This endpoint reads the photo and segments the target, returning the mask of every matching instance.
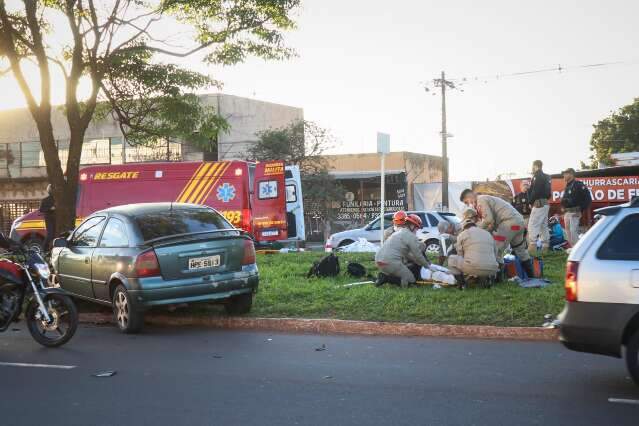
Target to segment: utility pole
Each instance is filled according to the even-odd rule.
[[[448,187],[449,185],[447,147],[447,141],[448,133],[447,135],[446,116],[446,87],[445,72],[441,71],[441,88],[442,104],[441,108],[442,110],[441,114],[442,122],[441,128],[442,148],[442,211],[449,211],[449,206]]]
[[[454,82],[446,79],[444,70],[441,73],[441,78],[432,80],[432,86],[441,88],[441,117],[442,121],[441,128],[442,158],[442,211],[449,211],[448,188],[449,190],[449,165],[447,151],[447,138],[453,136],[447,133],[446,110],[446,89],[455,89],[457,88]],[[429,93],[430,89],[427,84],[424,89]]]

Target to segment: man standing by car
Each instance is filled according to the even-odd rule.
[[[44,218],[45,225],[46,231],[46,237],[43,244],[43,248],[44,252],[50,251],[50,245],[55,235],[56,222],[55,219],[55,201],[53,195],[52,186],[49,184],[46,189],[48,195],[44,198],[41,201],[39,209],[39,212],[43,214]]]
[[[503,264],[503,253],[506,247],[510,245],[514,253],[520,260],[524,269],[529,276],[534,276],[532,261],[526,245],[524,234],[525,229],[523,216],[509,203],[498,197],[487,195],[477,195],[470,189],[465,189],[462,193],[460,199],[463,203],[470,207],[474,208],[478,216],[477,226],[493,234],[494,239],[498,250],[498,263]],[[467,220],[467,214],[463,217]]]
[[[407,263],[417,264],[420,267],[427,267],[431,264],[424,255],[425,245],[418,240],[416,235],[416,231],[422,228],[422,222],[418,215],[411,214],[406,217],[406,223],[386,241],[377,253],[375,257],[376,264],[381,272],[376,283],[378,286],[388,281],[393,281],[397,280],[402,287],[405,288],[416,282],[416,276],[407,265]]]
[[[512,204],[519,213],[524,217],[525,225],[527,227],[531,210],[529,199],[530,182],[526,180],[521,183],[521,192],[520,192],[514,196]]]
[[[567,239],[572,247],[577,243],[579,234],[578,233],[582,212],[590,206],[592,199],[589,191],[584,183],[575,179],[575,170],[571,167],[562,172],[566,186],[561,201],[564,212],[564,221]]]
[[[549,246],[550,235],[547,222],[549,211],[549,200],[551,196],[551,180],[549,176],[543,172],[543,164],[541,160],[535,160],[533,163],[533,175],[529,192],[529,201],[532,208],[530,213],[530,217],[528,223],[528,234],[529,250],[535,250],[537,238],[541,238],[543,250],[547,250]]]

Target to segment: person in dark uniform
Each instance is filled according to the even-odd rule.
[[[529,192],[529,201],[532,208],[530,214],[527,228],[528,232],[528,246],[530,251],[535,251],[537,238],[541,238],[543,250],[548,250],[550,237],[548,226],[549,208],[549,200],[551,197],[551,180],[550,176],[544,173],[542,169],[543,165],[540,159],[533,162],[533,175]]]
[[[571,167],[562,172],[566,185],[561,201],[561,204],[564,211],[564,222],[568,241],[572,247],[576,244],[579,238],[579,226],[582,214],[590,206],[592,199],[590,192],[584,183],[575,179],[575,170]]]
[[[49,183],[46,190],[48,195],[44,198],[41,201],[39,209],[39,212],[43,214],[45,223],[46,231],[46,236],[45,240],[43,244],[43,249],[45,252],[50,250],[50,245],[55,235],[56,222],[55,219],[55,200],[52,193],[52,187]]]
[[[521,183],[521,192],[520,192],[514,196],[512,203],[513,206],[524,218],[526,229],[528,225],[529,216],[531,212],[531,208],[529,200],[529,196],[530,182],[526,180]]]

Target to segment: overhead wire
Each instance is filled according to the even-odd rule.
[[[472,83],[487,83],[492,81],[496,81],[513,77],[520,77],[545,73],[561,73],[567,71],[572,71],[582,69],[602,68],[607,67],[625,65],[630,66],[639,64],[639,60],[632,60],[628,61],[619,61],[603,62],[570,66],[563,66],[559,64],[555,66],[508,73],[499,73],[490,75],[462,77],[460,78],[445,79],[457,86],[461,86]],[[434,79],[423,84],[427,87],[436,83],[439,79]]]

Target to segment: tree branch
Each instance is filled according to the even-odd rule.
[[[33,42],[33,52],[38,62],[41,81],[41,91],[40,108],[44,113],[50,114],[51,105],[50,104],[50,73],[47,55],[45,49],[40,28],[40,22],[37,16],[38,0],[23,0],[25,7],[25,13],[28,25]]]

